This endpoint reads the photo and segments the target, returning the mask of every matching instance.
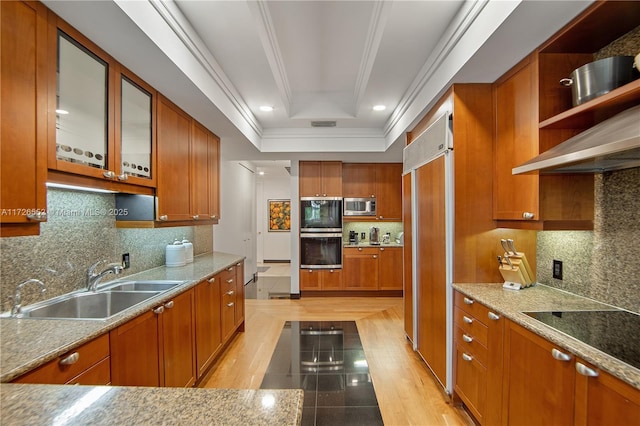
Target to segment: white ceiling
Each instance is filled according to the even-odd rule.
[[[337,158],[349,161],[401,161],[402,137],[452,82],[491,82],[584,9],[591,1],[493,1],[316,1],[165,1],[63,1],[45,0],[46,5],[220,136],[223,138],[223,155],[231,159],[250,160],[326,159]],[[336,128],[311,128],[312,120],[336,120]],[[259,111],[261,104],[274,106],[272,113]],[[382,113],[371,110],[378,103],[388,106]]]

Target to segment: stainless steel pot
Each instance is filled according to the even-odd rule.
[[[638,78],[638,73],[633,66],[634,60],[633,56],[614,56],[589,63],[578,68],[571,73],[570,78],[565,78],[560,80],[560,84],[567,87],[571,87],[572,91],[573,106],[577,106],[585,102],[605,94],[616,88],[624,85]]]

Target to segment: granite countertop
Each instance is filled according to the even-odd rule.
[[[2,337],[0,344],[0,382],[8,382],[29,371],[101,335],[146,311],[169,300],[176,295],[194,286],[204,279],[218,273],[228,267],[242,261],[245,257],[221,252],[215,252],[194,257],[194,262],[181,267],[159,267],[128,276],[120,280],[180,280],[186,283],[151,298],[106,320],[56,320],[0,318],[0,330]]]
[[[503,289],[502,284],[492,283],[481,284],[470,283],[466,284],[453,284],[454,289],[474,299],[507,318],[529,330],[539,335],[599,368],[628,383],[640,390],[640,370],[624,362],[593,347],[548,326],[523,313],[533,311],[566,311],[615,310],[619,308],[539,284],[533,287],[517,291]]]
[[[352,244],[347,241],[342,243],[344,247],[403,247],[403,244],[398,243],[394,242],[377,244],[372,244],[366,241],[364,242],[359,242],[355,244]]]
[[[234,425],[299,425],[302,417],[303,390],[257,390],[131,387],[3,384],[0,387],[0,417],[3,425],[49,424],[100,425],[126,424],[131,425],[140,424],[169,425],[181,424]]]

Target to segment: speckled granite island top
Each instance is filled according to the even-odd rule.
[[[562,311],[582,311],[615,310],[615,307],[546,286],[540,285],[517,291],[503,289],[501,284],[481,284],[470,283],[466,284],[453,284],[454,289],[474,299],[507,318],[567,350],[640,390],[640,370],[591,346],[569,336],[546,325],[523,313],[523,312]]]
[[[180,280],[186,283],[151,298],[106,320],[57,320],[0,318],[0,382],[8,382],[46,362],[57,357],[82,344],[105,333],[144,312],[170,299],[176,295],[194,286],[201,281],[243,260],[244,257],[227,253],[215,252],[194,257],[194,262],[182,267],[158,267],[122,278],[122,280]]]
[[[254,390],[157,388],[93,386],[35,385],[2,384],[0,388],[0,417],[4,426],[19,425],[71,424],[76,425],[183,425],[300,425],[302,416],[303,390]]]

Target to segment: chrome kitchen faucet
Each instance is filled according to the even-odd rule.
[[[89,267],[87,271],[86,278],[86,283],[88,291],[96,291],[98,283],[100,282],[102,278],[108,274],[113,273],[114,275],[118,275],[122,272],[123,268],[121,264],[116,263],[112,263],[108,265],[106,269],[99,273],[95,272],[98,265],[102,263],[106,263],[106,260],[102,260],[96,262]]]
[[[21,297],[21,291],[24,285],[31,283],[38,284],[41,289],[41,293],[45,293],[46,289],[45,285],[40,280],[36,279],[29,279],[22,282],[17,285],[14,296],[9,298],[12,300],[13,304],[11,312],[11,315],[14,316],[18,315],[21,311],[21,307],[22,302]]]

